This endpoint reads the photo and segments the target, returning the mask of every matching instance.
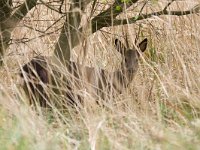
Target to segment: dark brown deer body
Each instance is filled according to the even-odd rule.
[[[49,79],[49,74],[47,68],[47,63],[45,57],[41,56],[34,57],[31,61],[24,65],[21,69],[20,75],[24,80],[24,88],[28,96],[31,100],[30,99],[30,103],[35,105],[35,102],[39,102],[39,105],[44,107],[46,106],[47,94],[45,91],[44,86],[49,83],[50,77]]]
[[[70,102],[74,102],[74,96],[75,94],[73,88],[80,89],[85,89],[85,91],[94,96],[99,96],[104,98],[106,93],[105,89],[114,89],[117,93],[121,93],[123,89],[128,87],[128,85],[133,79],[138,69],[138,60],[140,56],[139,51],[144,52],[147,46],[147,39],[144,39],[138,46],[138,50],[136,48],[130,49],[126,48],[119,40],[115,40],[115,44],[117,49],[121,54],[122,58],[121,67],[119,70],[112,72],[108,72],[105,70],[96,68],[88,67],[82,65],[71,61],[69,62],[68,67],[69,76],[66,76],[66,80],[68,84],[67,88],[66,97],[72,101]],[[49,77],[49,73],[47,69],[47,64],[44,58],[41,56],[39,60],[37,57],[22,67],[22,72],[21,76],[24,77],[24,74],[27,74],[28,80],[32,79],[38,76],[42,83],[46,84],[50,81]],[[28,84],[33,94],[36,94],[36,91],[40,93],[40,97],[44,98],[47,94],[45,92],[44,88],[39,83],[35,83],[31,81],[27,81],[26,84]],[[78,94],[79,98],[83,96],[82,94]],[[31,65],[33,70],[31,72],[30,70]],[[42,101],[40,99],[40,104]]]

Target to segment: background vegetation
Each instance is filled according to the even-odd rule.
[[[2,64],[0,76],[0,149],[92,149],[175,149],[200,149],[200,71],[200,33],[199,0],[181,1],[174,0],[170,1],[165,0],[117,1],[84,1],[84,7],[78,8],[68,1],[39,1],[29,0],[30,4],[19,0],[13,1],[3,0],[2,6],[8,6],[0,8],[1,34],[1,48]],[[110,98],[107,102],[109,107],[105,108],[91,102],[93,98],[89,95],[84,99],[88,100],[88,104],[79,109],[69,107],[67,112],[54,107],[50,110],[38,107],[34,110],[27,103],[28,99],[21,88],[19,74],[19,67],[36,55],[58,56],[63,63],[60,69],[65,75],[65,60],[75,60],[90,66],[104,68],[108,70],[119,66],[118,54],[113,47],[112,41],[117,37],[124,41],[124,37],[128,37],[129,43],[133,46],[136,38],[142,39],[147,37],[149,41],[147,50],[141,59],[139,71],[130,87],[116,98]],[[70,33],[66,33],[66,29],[70,29]],[[61,96],[54,99],[62,99]]]

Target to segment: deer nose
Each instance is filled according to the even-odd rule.
[[[129,68],[131,69],[127,69],[126,71],[131,74],[135,73],[137,70],[136,68]]]

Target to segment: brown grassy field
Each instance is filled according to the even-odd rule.
[[[101,150],[114,149],[118,150],[137,149],[170,149],[193,149],[200,149],[200,35],[200,16],[195,14],[180,17],[170,16],[153,17],[149,19],[141,21],[135,24],[110,28],[106,29],[91,36],[87,39],[87,43],[85,47],[80,46],[75,48],[72,59],[77,60],[81,50],[86,49],[87,55],[87,60],[79,59],[90,65],[107,69],[119,67],[119,61],[117,52],[115,53],[111,40],[115,37],[122,37],[125,31],[129,38],[129,43],[133,45],[136,36],[140,25],[141,27],[140,41],[146,36],[149,41],[147,50],[140,61],[140,65],[139,70],[134,80],[129,88],[116,98],[111,98],[107,101],[109,109],[102,107],[95,103],[90,103],[93,98],[89,95],[85,98],[88,102],[87,105],[75,111],[72,107],[65,113],[54,106],[51,110],[46,110],[39,108],[35,112],[27,103],[27,99],[20,85],[20,79],[17,73],[19,72],[19,66],[37,54],[48,55],[52,55],[55,43],[59,35],[58,31],[53,34],[42,37],[40,37],[41,33],[33,30],[21,23],[21,26],[17,27],[12,35],[13,41],[5,58],[6,66],[1,69],[0,86],[1,90],[0,97],[0,149],[19,150],[35,149],[39,150],[48,149],[79,149],[83,150],[94,149]],[[46,10],[47,8],[38,7],[34,13],[35,18],[26,17],[26,25],[41,30],[53,22],[52,20],[60,16]],[[185,2],[179,2],[172,5],[171,9],[188,9],[200,2],[200,0],[192,0]],[[159,2],[159,8],[155,3],[150,7],[156,10],[164,6],[164,2]],[[23,36],[24,40],[34,38],[28,42],[18,44],[17,39],[21,39]],[[61,27],[63,20],[61,20],[55,27],[49,30],[56,30]],[[51,21],[39,21],[36,19],[43,19]],[[144,11],[150,11],[150,8]]]

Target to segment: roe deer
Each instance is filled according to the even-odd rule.
[[[67,89],[66,96],[72,103],[75,103],[74,98],[75,93],[74,88],[78,89],[83,88],[90,94],[99,96],[104,98],[104,88],[109,90],[114,89],[117,93],[121,93],[124,88],[127,88],[128,84],[132,81],[138,69],[138,60],[140,56],[140,52],[138,50],[142,52],[146,51],[147,43],[146,37],[138,46],[137,48],[126,48],[117,38],[115,41],[115,45],[117,49],[121,54],[122,58],[121,67],[120,69],[110,73],[103,69],[99,69],[91,67],[84,66],[78,63],[70,61],[68,65],[68,70],[69,76],[66,77],[68,91]],[[28,80],[25,84],[30,87],[31,92],[35,95],[39,92],[40,97],[39,104],[46,104],[46,100],[41,100],[48,96],[44,89],[39,82],[37,83],[30,81],[37,77],[44,84],[48,84],[50,80],[49,77],[50,77],[49,72],[46,68],[47,68],[47,60],[43,57],[39,56],[34,58],[28,63],[23,66],[21,70],[21,77],[27,74]],[[79,96],[77,97],[82,97],[81,94],[75,94]]]
[[[35,57],[29,62],[22,66],[20,73],[20,76],[24,79],[24,83],[23,87],[26,93],[31,100],[30,99],[30,104],[34,104],[35,106],[36,102],[38,102],[40,106],[46,107],[46,105],[47,93],[45,92],[44,85],[41,84],[48,84],[50,80],[49,75],[49,73],[47,69],[47,63],[45,57],[41,56],[36,56],[38,57]]]

